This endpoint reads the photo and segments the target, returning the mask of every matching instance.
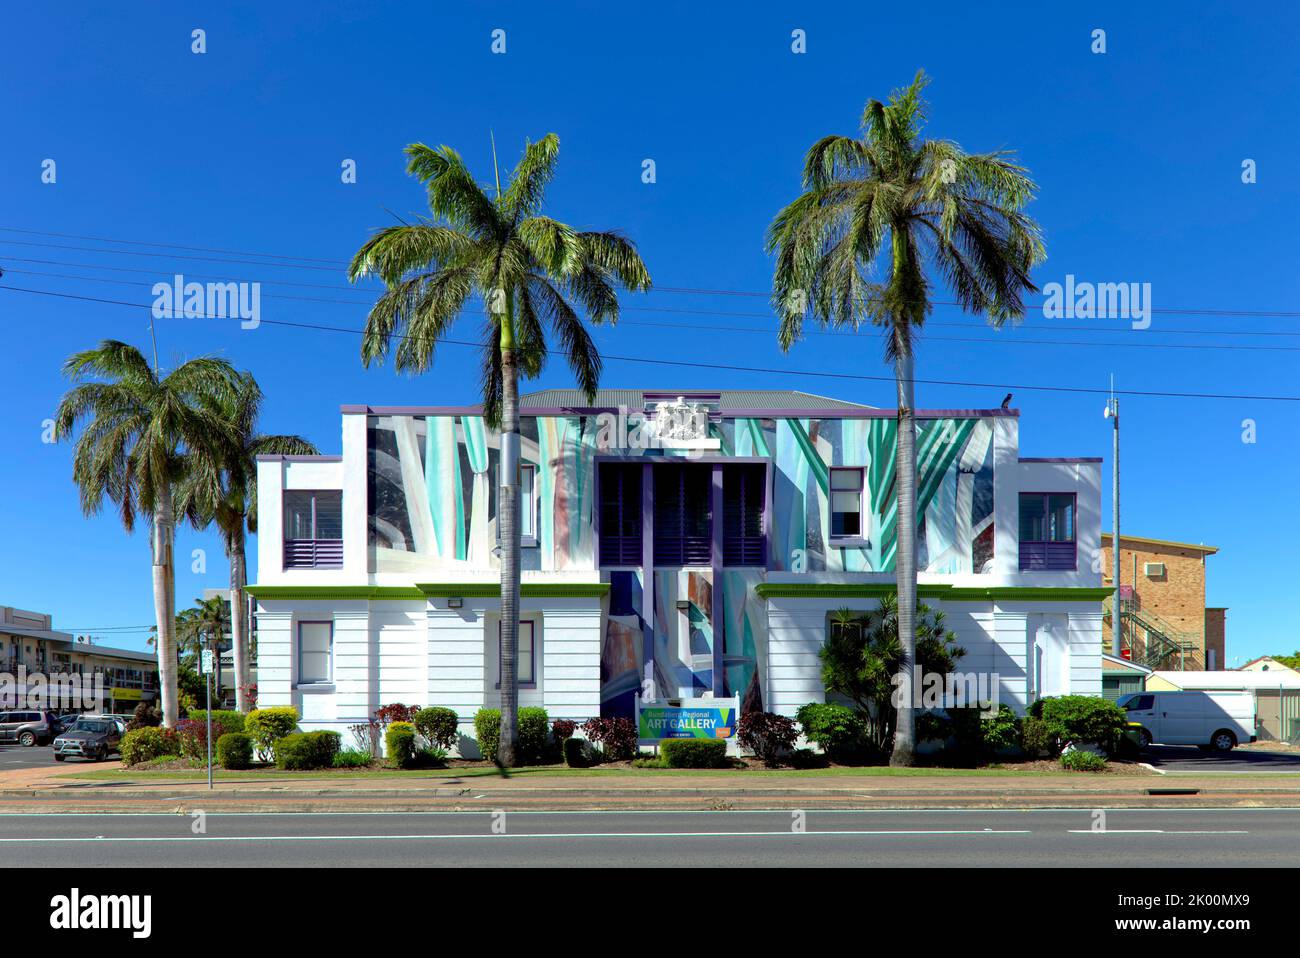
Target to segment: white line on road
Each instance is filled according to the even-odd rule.
[[[1107,828],[1102,830],[1082,829],[1070,829],[1069,834],[1095,834],[1099,835],[1112,834],[1147,834],[1170,835],[1211,835],[1250,834],[1244,830],[1175,830],[1153,829],[1121,829]]]
[[[207,842],[406,840],[498,840],[502,839],[649,838],[820,837],[839,836],[954,836],[977,835],[1030,835],[1030,830],[971,829],[967,830],[858,830],[793,832],[789,831],[683,832],[624,832],[477,834],[454,835],[450,834],[360,835],[183,836],[61,837],[0,838],[1,844],[51,843],[76,843]]]

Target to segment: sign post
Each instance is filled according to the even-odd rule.
[[[209,647],[201,650],[200,668],[205,677],[206,709],[206,715],[207,729],[206,733],[207,753],[207,778],[209,791],[213,789],[212,723],[211,697],[213,661],[214,655],[209,642]]]

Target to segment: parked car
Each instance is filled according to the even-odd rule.
[[[121,739],[126,730],[125,725],[119,719],[109,716],[80,716],[70,728],[58,735],[54,741],[54,759],[61,762],[70,755],[100,761],[104,760],[110,754],[119,751]]]
[[[1143,748],[1153,743],[1169,745],[1196,745],[1202,748],[1225,752],[1244,742],[1256,741],[1256,722],[1254,698],[1250,692],[1223,691],[1148,691],[1133,694],[1118,702],[1126,711],[1129,722],[1141,725],[1138,734]]]
[[[58,732],[58,723],[55,714],[48,711],[28,710],[0,712],[0,743],[17,743],[26,747],[48,744]]]

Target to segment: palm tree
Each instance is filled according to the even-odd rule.
[[[369,313],[361,351],[364,364],[385,359],[395,337],[394,366],[399,371],[424,372],[431,366],[438,339],[447,334],[473,294],[484,306],[481,368],[484,413],[489,425],[500,430],[501,636],[501,725],[498,761],[506,767],[516,764],[517,716],[517,653],[520,575],[518,378],[538,376],[547,358],[546,323],[557,340],[583,392],[594,399],[602,361],[578,311],[582,309],[592,323],[616,322],[619,312],[618,289],[646,290],[651,279],[633,243],[616,232],[583,232],[541,214],[546,187],[554,175],[559,149],[558,137],[550,133],[534,144],[529,142],[504,191],[497,171],[495,197],[487,196],[455,150],[418,143],[407,146],[408,171],[425,185],[432,218],[379,230],[357,251],[349,270],[350,281],[377,275],[388,287]]]
[[[177,513],[185,515],[197,529],[215,521],[229,564],[233,667],[236,690],[236,706],[239,711],[248,711],[250,625],[244,591],[247,584],[246,536],[257,532],[256,459],[258,455],[316,455],[319,451],[315,445],[296,435],[262,435],[256,430],[264,396],[252,373],[239,373],[237,389],[209,398],[210,412],[226,421],[234,431],[234,458],[227,462],[208,464],[219,469],[218,476],[202,475],[194,469],[177,490]],[[203,491],[214,480],[223,491],[214,504],[207,501]]]
[[[55,416],[55,437],[70,438],[79,423],[85,423],[75,444],[72,476],[79,487],[81,506],[86,515],[98,514],[106,498],[115,504],[126,532],[132,532],[138,515],[146,516],[151,528],[153,597],[159,639],[157,646],[164,724],[170,727],[177,721],[177,657],[175,627],[174,523],[173,490],[186,474],[227,458],[233,444],[227,422],[209,412],[211,398],[235,388],[236,374],[226,361],[205,357],[182,363],[165,376],[151,367],[137,348],[120,341],[104,340],[98,347],[75,354],[65,362],[63,373],[75,383],[61,401]],[[217,483],[200,483],[194,493],[196,500],[215,502],[221,491]]]
[[[896,580],[898,588],[898,630],[904,649],[901,670],[905,688],[911,688],[915,664],[916,576],[914,337],[932,308],[926,266],[937,272],[964,311],[986,315],[995,326],[1024,315],[1023,294],[1036,291],[1029,270],[1046,257],[1038,225],[1021,212],[1038,188],[1008,152],[969,154],[952,141],[923,139],[926,75],[920,70],[909,87],[894,92],[887,104],[871,99],[863,112],[861,138],[832,135],[820,139],[806,152],[802,194],[778,213],[767,231],[767,251],[776,255],[772,300],[781,318],[779,345],[787,351],[800,337],[806,315],[824,326],[856,328],[868,321],[885,332],[885,356],[895,369],[898,407]],[[899,712],[891,764],[908,766],[914,762],[915,716],[910,700]],[[883,283],[867,278],[882,269]]]
[[[225,598],[218,595],[208,599],[196,598],[194,606],[177,614],[176,625],[178,652],[197,661],[205,645],[215,650],[224,642],[232,627],[231,603]]]

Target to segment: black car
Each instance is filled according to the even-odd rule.
[[[0,743],[17,743],[26,747],[48,744],[58,732],[58,724],[54,713],[48,711],[28,710],[0,712]]]
[[[54,741],[54,759],[61,762],[69,755],[100,761],[104,760],[111,753],[119,751],[121,738],[126,728],[120,720],[106,716],[81,716],[67,729],[59,734]]]

